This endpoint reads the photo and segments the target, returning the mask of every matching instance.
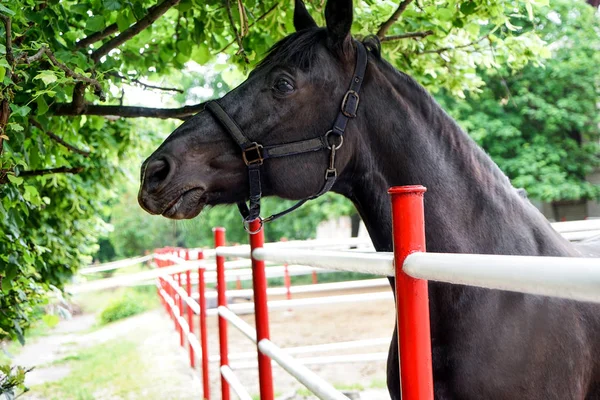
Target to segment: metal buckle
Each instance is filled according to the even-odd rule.
[[[330,130],[325,134],[325,140],[327,148],[331,150],[333,147],[336,150],[340,149],[342,147],[344,139],[343,136],[337,135],[338,134],[334,135],[341,140],[340,141],[338,145],[332,144],[329,141],[329,136],[334,133],[332,132],[334,131]]]
[[[331,178],[337,178],[337,170],[336,168],[330,169],[332,168],[328,168],[325,173],[325,179],[326,181],[330,179]]]
[[[247,166],[255,164],[262,165],[264,159],[262,155],[263,146],[257,143],[258,142],[253,142],[251,146],[243,150],[242,154],[243,160]],[[246,153],[250,151],[255,151],[257,154],[251,154],[252,157],[248,157]]]
[[[254,231],[250,230],[249,225],[251,221],[243,220],[243,225],[244,229],[247,233],[252,235],[257,233],[261,231],[262,230],[264,225],[264,221],[262,218],[258,217],[260,224],[258,228]]]
[[[358,104],[359,106],[360,99],[359,95],[356,91],[352,90],[348,90],[345,95],[342,101],[341,110],[342,114],[348,117],[349,118],[354,118],[357,116]],[[356,101],[356,104],[353,111],[351,112],[347,111],[346,108],[348,101],[348,100],[350,96],[354,97]]]

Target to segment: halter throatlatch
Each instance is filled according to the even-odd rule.
[[[343,97],[339,112],[334,122],[333,127],[322,136],[316,138],[276,145],[263,145],[248,139],[235,121],[231,118],[217,101],[210,101],[205,106],[232,137],[242,150],[242,158],[247,167],[249,182],[249,206],[243,201],[237,204],[244,221],[244,227],[248,231],[249,222],[259,219],[261,222],[259,230],[262,229],[263,224],[274,220],[295,210],[309,200],[319,197],[331,189],[337,179],[337,170],[335,166],[336,151],[340,149],[343,144],[343,136],[349,119],[356,117],[360,100],[359,92],[364,78],[367,65],[367,52],[363,44],[356,41],[357,57],[353,78],[348,90]],[[262,195],[261,182],[261,168],[265,159],[282,157],[317,151],[325,149],[330,151],[329,163],[324,175],[325,181],[321,189],[317,194],[299,201],[291,207],[281,212],[262,219],[260,215],[260,200]]]

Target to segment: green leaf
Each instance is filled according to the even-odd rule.
[[[468,15],[474,13],[477,7],[476,3],[473,1],[466,1],[468,2],[463,2],[460,6],[460,10],[463,14]]]
[[[13,16],[15,15],[15,12],[4,6],[5,5],[0,4],[0,12],[1,12],[8,15]]]
[[[39,79],[43,81],[46,86],[52,83],[57,81],[58,79],[56,75],[53,71],[48,70],[44,70],[34,77],[34,80]]]
[[[93,32],[97,32],[103,30],[105,26],[105,20],[104,16],[100,15],[97,15],[87,19],[86,24],[86,30]]]
[[[6,61],[6,57],[0,57],[0,66],[7,68],[10,68],[10,66],[7,60]]]
[[[16,115],[23,117],[28,116],[31,111],[31,108],[26,105],[20,106],[13,104],[10,105],[13,114]]]
[[[192,52],[192,59],[198,63],[198,64],[203,65],[209,62],[211,58],[211,55],[207,45],[203,43],[199,43],[201,44],[196,45]]]
[[[122,7],[121,2],[118,0],[103,0],[103,4],[105,9],[111,11],[120,10]]]
[[[1,66],[0,67],[0,81],[3,81],[6,73],[6,68]]]
[[[49,107],[46,101],[45,100],[44,96],[38,96],[37,101],[36,99],[37,105],[37,115],[44,115],[48,111]]]
[[[117,26],[119,30],[121,32],[127,29],[132,23],[132,22],[128,16],[129,12],[128,11],[124,11],[124,12],[119,13],[116,20]]]
[[[18,186],[19,184],[20,186],[23,182],[23,178],[21,177],[17,177],[11,174],[7,175],[7,177],[10,182]]]

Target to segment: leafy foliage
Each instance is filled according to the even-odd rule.
[[[12,367],[8,364],[0,365],[0,395],[3,400],[13,400],[19,397],[18,392],[24,393],[28,390],[24,385],[25,375],[29,371],[22,367]]]
[[[597,68],[600,62],[600,18],[594,9],[585,4],[562,0],[553,2],[551,9],[547,8],[540,12],[533,22],[552,50],[552,58],[547,61],[544,68],[526,67],[518,72],[508,67],[482,74],[486,84],[481,94],[468,96],[467,101],[456,101],[447,96],[443,99],[450,111],[485,149],[512,180],[515,186],[525,188],[531,197],[547,201],[587,199],[596,199],[600,197],[600,186],[585,182],[585,177],[600,166],[600,115],[598,107],[600,96],[600,80]]]

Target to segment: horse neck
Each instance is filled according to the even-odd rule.
[[[376,248],[380,251],[391,251],[391,212],[387,189],[392,186],[421,184],[428,188],[425,198],[425,211],[427,250],[434,252],[538,255],[574,255],[572,247],[553,230],[543,216],[526,200],[520,197],[507,178],[493,162],[415,81],[395,70],[387,63],[381,62],[372,71],[374,82],[367,86],[360,102],[364,112],[356,120],[360,132],[352,170],[353,181],[346,195],[352,199],[363,219]]]

